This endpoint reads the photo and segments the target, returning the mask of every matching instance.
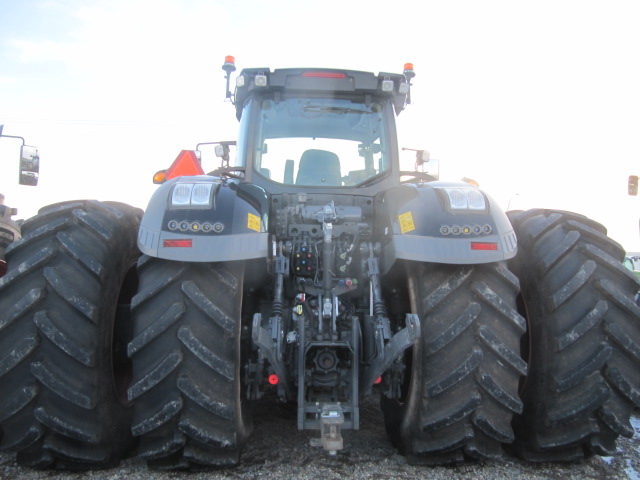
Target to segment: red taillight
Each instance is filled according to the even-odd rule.
[[[270,374],[268,378],[268,382],[272,385],[277,385],[279,382],[279,377],[276,375],[274,374]]]
[[[191,248],[192,246],[192,239],[167,239],[163,241],[163,246],[166,248],[176,247],[181,248]]]
[[[497,251],[498,249],[498,245],[497,243],[487,242],[471,242],[471,249],[474,250],[493,251]]]
[[[305,72],[302,77],[323,78],[346,78],[346,75],[342,73],[332,72]]]
[[[380,376],[375,380],[374,384],[378,385],[379,384],[382,382],[382,377]]]
[[[176,159],[170,167],[165,173],[165,179],[167,180],[181,176],[185,176],[204,175],[204,172],[198,159],[194,151],[188,150],[182,150]]]

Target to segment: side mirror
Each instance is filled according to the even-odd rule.
[[[428,159],[423,165],[423,171],[433,177],[437,180],[439,179],[439,159]],[[425,151],[426,154],[430,153]]]
[[[429,162],[430,158],[430,152],[426,150],[417,150],[416,153],[416,165],[419,166]]]
[[[634,175],[630,175],[628,179],[628,195],[634,196],[638,195],[638,191],[639,177]]]
[[[39,163],[40,161],[37,147],[22,145],[20,153],[20,170],[19,183],[22,185],[36,186],[38,184],[39,174]]]
[[[412,151],[416,153],[415,162],[414,167],[415,171],[421,172],[428,175],[436,180],[439,180],[439,159],[431,159],[429,151],[420,149],[414,149],[405,147],[401,147],[403,151]]]
[[[219,144],[215,145],[214,150],[216,157],[222,158],[225,162],[229,163],[230,155],[229,157],[230,152],[229,145],[225,144]]]

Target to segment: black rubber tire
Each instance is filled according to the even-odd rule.
[[[242,398],[241,355],[241,304],[244,266],[239,262],[217,263],[189,263],[175,262],[142,256],[138,265],[140,288],[133,300],[134,337],[127,350],[133,361],[134,377],[128,397],[135,402],[132,430],[134,435],[140,437],[139,456],[146,459],[150,468],[171,469],[196,469],[237,465],[243,443],[252,428],[251,420]]]
[[[529,373],[520,390],[525,412],[514,421],[517,437],[516,446],[520,456],[531,461],[572,461],[594,454],[609,455],[615,452],[618,434],[630,437],[634,434],[629,419],[632,409],[640,404],[640,310],[633,301],[639,287],[635,276],[623,267],[624,251],[618,244],[606,236],[606,229],[601,225],[581,215],[568,212],[538,209],[509,215],[518,238],[518,254],[509,266],[520,279],[521,293],[520,311],[527,319],[529,332],[523,349],[529,357]]]
[[[136,244],[137,233],[142,211],[123,204],[77,201],[58,204],[43,208],[38,215],[26,221],[22,227],[23,237],[7,249],[9,271],[0,281],[0,407],[1,450],[17,452],[18,464],[39,468],[54,467],[69,469],[99,468],[114,465],[132,446],[132,437],[129,430],[131,412],[123,385],[130,379],[126,354],[129,302],[137,287],[134,268],[139,254]]]
[[[409,462],[436,465],[460,463],[469,457],[495,460],[503,455],[502,444],[512,442],[514,438],[511,423],[513,415],[521,412],[522,404],[517,394],[520,377],[526,373],[526,364],[520,357],[520,340],[525,328],[525,321],[516,311],[518,281],[503,263],[467,266],[410,263],[408,268],[409,290],[414,292],[413,309],[420,317],[422,337],[418,345],[414,347],[406,387],[400,400],[381,399],[387,431],[395,445],[407,456]]]

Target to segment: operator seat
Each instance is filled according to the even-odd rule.
[[[301,158],[296,179],[296,185],[338,186],[342,185],[339,157],[335,153],[328,151],[315,149],[305,150]]]

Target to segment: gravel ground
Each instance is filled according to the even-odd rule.
[[[376,399],[370,398],[361,407],[361,430],[357,432],[344,432],[345,449],[332,458],[320,448],[310,447],[310,439],[316,437],[316,432],[296,430],[295,412],[276,402],[267,400],[261,403],[259,415],[255,415],[254,430],[243,453],[241,465],[233,469],[191,473],[150,471],[141,460],[133,458],[125,460],[117,468],[79,473],[54,471],[38,471],[21,468],[16,465],[12,454],[0,453],[0,479],[46,479],[75,480],[82,479],[121,480],[174,479],[306,479],[340,480],[345,479],[401,479],[428,478],[436,480],[453,479],[552,479],[563,480],[606,479],[610,478],[640,480],[640,420],[637,416],[631,419],[637,434],[631,439],[619,438],[619,454],[614,457],[593,457],[577,464],[527,464],[515,458],[507,458],[501,462],[482,464],[475,463],[454,467],[422,467],[409,465],[388,440]]]

